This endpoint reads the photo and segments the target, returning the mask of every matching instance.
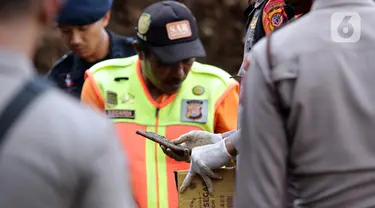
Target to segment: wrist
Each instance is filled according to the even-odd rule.
[[[237,151],[235,147],[229,139],[224,139],[224,144],[227,154],[231,157],[233,157],[237,155]]]
[[[222,138],[225,139],[223,138],[229,137],[238,131],[239,130],[231,130],[233,131],[229,131],[222,134]]]
[[[222,141],[223,139],[223,135],[221,134],[213,134],[213,136],[211,136],[211,140],[213,144],[214,142],[214,144]]]

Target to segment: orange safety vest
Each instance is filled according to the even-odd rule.
[[[177,191],[173,171],[189,169],[189,164],[184,162],[178,162],[166,156],[157,144],[136,134],[136,130],[145,130],[155,132],[170,139],[174,139],[192,130],[202,130],[214,132],[214,116],[220,102],[228,92],[238,85],[226,72],[216,67],[195,62],[177,94],[172,95],[167,100],[160,104],[155,103],[148,92],[142,76],[138,56],[128,58],[116,59],[104,61],[94,66],[87,72],[88,76],[97,85],[97,91],[105,100],[105,112],[114,122],[130,164],[133,191],[137,202],[141,208],[178,208]],[[125,79],[115,79],[121,77]]]

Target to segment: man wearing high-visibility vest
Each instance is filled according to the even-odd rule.
[[[137,32],[137,41],[133,44],[139,55],[133,57],[108,60],[97,64],[87,71],[87,77],[82,92],[82,101],[104,112],[113,120],[122,140],[123,147],[127,154],[130,162],[134,195],[140,207],[177,208],[177,192],[174,176],[174,170],[189,170],[189,163],[176,161],[166,156],[157,144],[135,134],[136,130],[143,130],[152,131],[165,136],[170,139],[174,139],[185,133],[194,130],[201,130],[215,133],[216,137],[212,139],[212,143],[222,139],[221,133],[236,129],[237,125],[237,114],[239,99],[238,91],[239,85],[228,73],[216,67],[195,62],[195,58],[205,56],[205,51],[199,38],[198,27],[194,17],[190,10],[182,4],[175,1],[163,1],[151,5],[145,9],[138,21]]]
[[[238,75],[242,77],[249,68],[249,55],[253,46],[265,36],[287,24],[292,20],[300,17],[309,11],[312,4],[312,0],[297,1],[285,1],[290,4],[285,4],[284,0],[259,0],[257,1],[249,1],[251,4],[245,13],[248,17],[248,22],[246,28],[248,28],[246,37],[251,39],[245,40],[244,61]],[[188,188],[192,180],[193,176],[199,174],[205,182],[208,188],[209,192],[213,192],[214,188],[210,178],[218,179],[220,176],[211,171],[218,168],[226,164],[231,160],[233,156],[239,155],[243,146],[240,145],[241,131],[232,131],[227,134],[223,134],[225,139],[217,143],[194,148],[191,157],[191,165],[190,170],[181,187],[182,192]],[[195,140],[200,140],[204,138],[214,137],[216,135],[206,132],[201,131],[199,132],[190,132],[173,141],[173,143],[178,144],[185,142],[194,143]],[[299,198],[297,191],[294,186],[293,180],[289,180],[288,193],[288,198],[286,205],[280,205],[280,207],[293,207],[295,199]],[[236,197],[241,196],[241,207],[245,207],[246,202],[242,203],[247,199],[243,194],[246,187],[251,187],[251,183],[244,183],[240,180],[237,180],[237,190],[241,187],[240,191],[236,191]],[[248,151],[249,149],[242,149],[242,153]],[[241,95],[241,100],[247,96]],[[267,8],[273,8],[269,11]],[[269,19],[263,17],[265,17],[272,17]],[[262,19],[259,23],[258,19]],[[283,22],[275,22],[276,20]],[[239,113],[240,117],[243,115]],[[271,28],[271,30],[266,29]]]

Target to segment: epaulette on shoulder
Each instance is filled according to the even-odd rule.
[[[225,83],[226,83],[229,81],[234,79],[231,79],[231,75],[229,73],[222,69],[218,67],[212,65],[204,64],[198,62],[194,62],[194,63],[191,70],[196,73],[200,74],[204,74],[213,76],[220,79],[221,80]]]
[[[109,68],[114,69],[120,67],[125,67],[130,65],[134,63],[138,58],[138,56],[131,56],[133,57],[119,58],[115,58],[102,61],[92,66],[89,70],[92,72],[97,72],[97,71]]]

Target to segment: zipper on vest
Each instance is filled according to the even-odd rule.
[[[159,145],[156,142],[155,145],[155,156],[154,154],[156,169],[156,178],[157,196],[157,208],[161,207],[160,206],[160,203],[159,198],[160,200],[159,185],[159,178],[158,161],[158,155],[157,150]],[[158,134],[158,130],[159,120],[158,115],[159,117],[159,110],[161,110],[157,107],[156,109],[155,116],[156,117],[155,122],[155,133]]]
[[[157,108],[156,107],[156,112],[155,117],[157,118],[159,115],[159,110],[161,109]]]

